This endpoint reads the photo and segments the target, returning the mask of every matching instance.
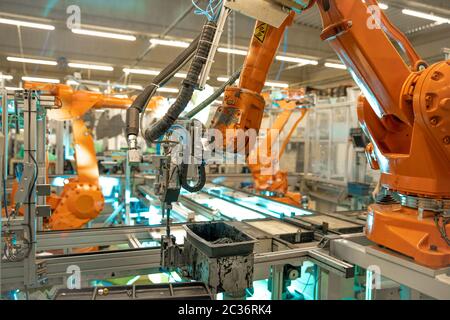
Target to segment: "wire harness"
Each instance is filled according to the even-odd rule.
[[[207,17],[209,21],[217,22],[223,3],[223,0],[209,0],[208,4],[206,8],[206,9],[201,8],[197,3],[199,1],[192,0],[192,4],[194,5],[196,9],[195,9],[194,13],[198,15],[203,15]]]

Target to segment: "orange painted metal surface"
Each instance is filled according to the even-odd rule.
[[[421,59],[404,34],[392,25],[374,0],[311,0],[306,3],[308,9],[317,4],[323,23],[322,39],[328,42],[348,69],[365,96],[358,103],[358,118],[363,129],[370,137],[371,143],[366,150],[371,167],[381,170],[381,183],[386,189],[406,195],[441,200],[450,200],[450,61],[443,61],[428,67]],[[434,222],[435,213],[426,210],[420,217],[418,210],[405,207],[394,210],[391,205],[371,205],[372,224],[365,229],[368,238],[381,245],[414,258],[419,263],[434,267],[449,266],[449,245],[444,241]],[[240,95],[234,93],[225,95],[224,105],[217,114],[213,126],[223,131],[227,129],[259,129],[262,117],[263,106],[256,103],[250,106],[240,105],[234,98]],[[244,68],[240,85],[246,89],[259,90],[267,72]],[[246,62],[250,65],[258,52],[257,41],[254,35]],[[406,58],[406,62],[392,41],[396,42]],[[273,56],[264,57],[267,66],[272,62]],[[225,139],[225,146],[233,145],[235,140]],[[245,113],[251,109],[251,118]],[[257,22],[256,35],[261,22]]]
[[[417,210],[405,207],[399,205],[395,206],[373,204],[369,209],[369,220],[371,225],[366,227],[370,239],[376,243],[383,244],[387,243],[386,247],[395,246],[395,250],[413,258],[418,263],[434,268],[438,268],[450,265],[450,248],[443,239],[437,230],[431,211],[421,221],[417,217]],[[447,225],[446,230],[450,235],[450,225]]]
[[[53,211],[51,217],[48,221],[48,228],[54,230],[78,229],[96,217],[104,208],[104,198],[99,185],[99,172],[92,133],[87,128],[82,118],[85,113],[94,108],[118,108],[125,109],[132,103],[132,99],[124,99],[106,96],[100,93],[85,91],[74,91],[70,86],[62,85],[35,83],[25,83],[24,88],[45,91],[49,92],[56,97],[61,108],[47,111],[47,115],[50,119],[62,121],[71,119],[75,151],[77,177],[68,180],[63,189],[61,195],[52,194],[47,200]]]
[[[231,152],[240,152],[247,155],[253,146],[250,139],[246,139],[245,144],[243,145],[238,144],[238,136],[245,133],[249,129],[259,130],[264,112],[265,102],[261,92],[265,85],[267,75],[274,59],[286,28],[292,24],[295,13],[291,12],[282,25],[278,28],[273,27],[257,20],[248,52],[241,75],[238,87],[228,87],[225,92],[223,104],[217,111],[212,121],[211,126],[221,131],[223,136],[224,148]]]
[[[393,26],[381,10],[377,10],[376,15],[372,14],[369,6],[377,5],[376,0],[368,0],[364,2],[357,0],[313,0],[308,5],[317,4],[321,15],[324,29],[321,37],[329,43],[349,70],[363,92],[365,98],[360,100],[358,106],[358,116],[362,127],[372,140],[368,150],[373,159],[371,163],[375,169],[378,165],[381,172],[381,184],[389,190],[412,196],[429,198],[438,200],[450,198],[450,61],[439,62],[427,68],[404,35]],[[379,244],[414,258],[419,263],[434,267],[448,266],[450,253],[448,244],[443,240],[434,222],[434,213],[426,211],[423,218],[419,217],[418,210],[403,207],[395,212],[390,205],[372,205],[370,209],[373,226],[365,228],[368,238]],[[390,40],[395,40],[403,49],[408,61],[405,61]],[[379,23],[373,20],[376,16],[380,17]]]
[[[294,205],[300,205],[301,195],[297,193],[288,191],[288,175],[286,171],[280,169],[279,162],[293,134],[300,123],[306,115],[308,109],[304,108],[298,110],[297,100],[282,100],[276,102],[282,111],[268,130],[264,139],[260,139],[258,144],[252,150],[247,160],[248,166],[252,173],[255,190],[259,192],[268,192],[276,194],[277,200]],[[281,135],[296,110],[300,112],[300,115],[288,130],[287,134],[285,135],[280,143]]]

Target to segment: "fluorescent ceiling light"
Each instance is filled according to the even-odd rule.
[[[280,82],[270,81],[266,81],[265,84],[265,86],[272,87],[276,87],[285,88],[289,87],[289,84]],[[222,82],[226,82],[230,79],[227,77],[217,77],[217,81]]]
[[[429,20],[434,21],[440,23],[449,23],[450,25],[450,19],[434,15],[435,14],[429,14],[417,11],[407,9],[403,9],[402,12],[403,14],[412,16]]]
[[[378,3],[379,8],[382,10],[386,10],[390,7],[386,4],[382,3]],[[361,1],[364,3],[366,3],[366,1],[364,0]]]
[[[275,87],[284,88],[288,88],[289,86],[289,84],[285,83],[276,82],[268,81],[264,83],[266,84],[265,85],[269,87]]]
[[[78,82],[74,80],[67,80],[66,83],[66,85],[71,85],[75,86],[79,85],[79,82]]]
[[[38,29],[47,30],[55,30],[55,27],[51,25],[46,24],[36,23],[18,20],[2,18],[0,18],[0,23],[3,24],[14,25],[22,27],[26,27]]]
[[[113,88],[114,87],[121,89],[126,89],[139,90],[143,90],[144,88],[143,86],[135,84],[126,85],[118,84],[113,84]]]
[[[0,80],[12,80],[13,78],[14,77],[10,75],[0,74]]]
[[[156,70],[148,69],[136,69],[124,68],[123,71],[124,73],[133,74],[151,75],[156,76],[160,74],[160,71]],[[176,78],[183,78],[183,79],[187,78],[187,73],[181,72],[174,74],[175,79]]]
[[[343,64],[335,63],[326,62],[324,65],[325,65],[325,67],[338,69],[342,69],[344,70],[348,68]]]
[[[38,64],[45,65],[56,66],[58,62],[54,61],[45,60],[37,59],[22,58],[16,57],[7,57],[7,60],[11,62],[16,62],[34,64]]]
[[[217,81],[222,82],[226,82],[230,79],[227,77],[217,77]]]
[[[143,69],[136,69],[124,68],[123,71],[124,73],[133,74],[151,75],[155,75],[153,76],[159,75],[160,71],[155,70]]]
[[[129,98],[128,95],[122,94],[114,94],[114,97],[117,98],[121,99],[125,99]]]
[[[159,88],[156,90],[160,92],[171,93],[178,93],[179,91],[179,89],[175,88],[169,88],[161,87],[163,88]]]
[[[48,78],[35,77],[23,76],[22,79],[23,81],[34,82],[52,83],[56,83],[54,84],[60,83],[60,80],[56,79]]]
[[[23,90],[22,88],[18,87],[5,87],[6,90],[10,91]]]
[[[151,44],[155,45],[159,45],[176,47],[185,48],[189,47],[190,44],[188,42],[172,40],[166,40],[154,38],[153,38],[149,40]]]
[[[177,73],[173,76],[177,78],[184,78],[182,79],[187,78],[187,74],[185,73]]]
[[[136,41],[136,37],[132,35],[121,34],[117,33],[105,32],[92,30],[80,29],[71,29],[72,32],[76,34],[92,36],[99,37],[114,39],[119,40],[132,41]]]
[[[307,59],[303,58],[293,57],[278,55],[276,56],[276,60],[288,62],[296,63],[304,65],[310,64],[311,65],[318,65],[318,61],[316,60]]]
[[[187,73],[180,72],[182,73],[177,73],[173,76],[176,78],[180,78],[184,79],[187,78]],[[207,79],[208,80],[211,78],[208,76]]]
[[[105,71],[113,71],[114,69],[114,68],[110,66],[96,65],[90,64],[72,63],[68,63],[68,66],[72,68],[83,69],[87,69]]]
[[[236,49],[232,49],[221,47],[219,47],[218,50],[218,52],[222,53],[226,53],[230,54],[246,56],[248,52],[248,51]]]
[[[142,90],[144,89],[143,86],[139,85],[128,85],[127,88],[129,89],[138,90]]]

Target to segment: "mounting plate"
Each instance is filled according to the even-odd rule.
[[[279,28],[287,17],[289,13],[283,10],[282,6],[272,1],[264,0],[226,0],[225,5],[228,8],[235,11],[250,17],[268,24],[277,28]]]

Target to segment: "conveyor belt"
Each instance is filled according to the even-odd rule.
[[[266,197],[220,185],[207,183],[201,192],[195,193],[181,192],[180,203],[187,208],[195,212],[196,221],[229,220],[233,221],[262,220],[269,217],[283,220],[288,227],[289,224],[293,228],[301,228],[316,231],[328,232],[340,234],[363,232],[364,221],[358,218],[355,214],[349,215],[334,213],[324,213],[288,205]],[[149,193],[151,197],[152,189],[146,185],[138,188],[143,193]]]

